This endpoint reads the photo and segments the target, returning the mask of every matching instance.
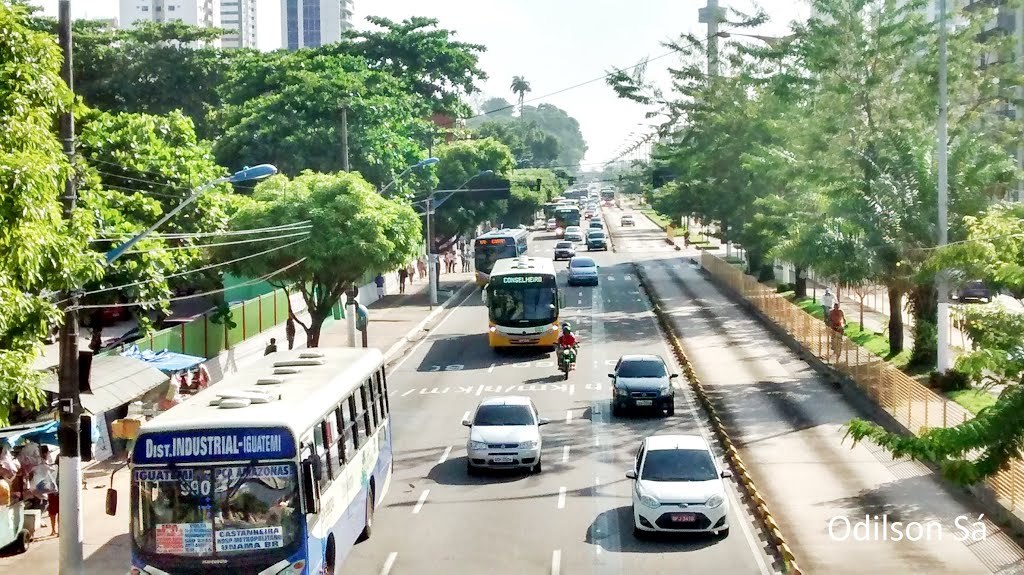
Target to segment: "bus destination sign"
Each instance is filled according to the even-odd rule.
[[[508,275],[496,277],[492,280],[495,284],[504,285],[520,285],[541,284],[545,283],[545,277],[538,275]]]
[[[296,454],[294,440],[287,430],[279,428],[251,429],[216,429],[160,432],[143,434],[137,441],[133,451],[133,463],[137,465],[156,464],[208,462],[239,460],[264,460],[293,458]]]

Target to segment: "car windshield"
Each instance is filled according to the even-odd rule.
[[[670,482],[703,481],[713,480],[717,478],[717,472],[712,458],[708,450],[686,449],[667,449],[665,450],[649,450],[646,455],[640,479],[648,481]]]
[[[589,239],[590,238],[595,239],[603,239],[604,237],[604,233],[600,231],[593,231],[588,234]]]
[[[617,371],[618,377],[635,378],[661,378],[667,376],[666,368],[662,362],[653,360],[628,360],[621,363]]]
[[[596,267],[594,260],[582,258],[576,258],[578,259],[573,259],[570,265],[571,268],[591,268]]]
[[[240,465],[194,468],[138,468],[133,471],[131,531],[136,548],[147,554],[183,556],[237,556],[259,552],[287,558],[289,548],[302,542],[302,527],[295,467],[291,464]]]
[[[561,241],[563,242],[558,242],[555,247],[557,249],[561,249],[572,248],[573,244],[570,242]]]
[[[479,407],[473,422],[473,426],[521,426],[534,425],[535,423],[531,409],[525,405],[484,405]]]

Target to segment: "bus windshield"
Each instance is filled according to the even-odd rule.
[[[494,279],[488,289],[489,293],[488,303],[490,320],[498,325],[521,327],[534,327],[552,323],[558,318],[557,297],[557,289],[554,283],[554,278],[515,276],[507,276]],[[514,283],[514,280],[524,280],[523,283]]]
[[[500,259],[513,258],[518,256],[518,249],[514,243],[509,243],[502,245],[486,244],[478,242],[475,247],[475,269],[480,272],[485,273],[490,273],[495,263]]]
[[[265,559],[269,555],[286,559],[303,540],[302,517],[299,510],[298,483],[294,463],[266,465],[237,465],[194,468],[136,468],[133,473],[131,530],[135,547],[144,555],[229,558],[258,554]]]

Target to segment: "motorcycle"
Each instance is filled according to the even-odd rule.
[[[564,379],[568,380],[570,371],[575,370],[577,354],[575,348],[571,347],[561,349],[559,364],[559,368],[564,374]]]

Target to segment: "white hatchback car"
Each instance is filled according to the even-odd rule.
[[[546,231],[555,231],[557,227],[557,221],[555,218],[551,218],[547,220],[546,225]]]
[[[696,435],[655,435],[645,438],[636,456],[634,469],[626,473],[626,477],[633,480],[632,506],[634,521],[634,535],[639,537],[648,532],[710,532],[722,537],[727,536],[729,531],[728,515],[729,503],[723,478],[732,477],[730,470],[720,470],[704,438]]]
[[[548,424],[549,420],[539,417],[536,407],[530,398],[521,396],[507,396],[483,399],[472,418],[463,420],[462,424],[470,428],[467,444],[467,472],[472,475],[480,468],[530,468],[532,472],[539,473],[542,469],[541,455],[542,445],[540,426]]]

